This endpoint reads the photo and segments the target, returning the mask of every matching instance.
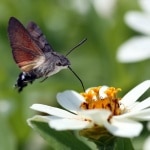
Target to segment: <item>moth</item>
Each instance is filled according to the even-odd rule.
[[[26,29],[21,22],[14,17],[9,18],[8,29],[8,35],[10,43],[10,45],[12,49],[12,54],[14,59],[16,63],[19,67],[21,71],[17,80],[15,87],[17,87],[19,93],[20,92],[22,91],[24,87],[28,85],[28,83],[33,83],[34,80],[43,77],[44,79],[43,81],[49,77],[59,72],[60,70],[68,68],[71,70],[80,81],[83,87],[84,87],[82,81],[78,76],[71,68],[70,66],[71,64],[67,57],[66,57],[70,52],[78,46],[82,44],[86,39],[85,39],[67,53],[66,56],[60,54],[57,52],[55,52],[47,41],[45,36],[37,24],[33,22],[29,22]]]

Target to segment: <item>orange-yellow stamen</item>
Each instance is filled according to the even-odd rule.
[[[119,115],[121,113],[119,102],[120,99],[116,96],[118,92],[119,91],[122,89],[111,87],[107,87],[101,86],[103,87],[98,86],[100,87],[94,87],[87,90],[86,92],[80,94],[85,98],[86,102],[82,103],[80,107],[82,108],[80,109],[106,109],[111,111],[112,113],[112,115]]]

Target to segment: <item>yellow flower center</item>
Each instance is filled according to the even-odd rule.
[[[121,90],[120,88],[108,87],[104,86],[100,86],[98,87],[94,87],[87,90],[86,91],[86,92],[80,94],[85,98],[86,102],[82,103],[80,107],[80,108],[85,110],[86,109],[106,109],[111,111],[112,113],[112,115],[120,115],[121,113],[121,111],[119,101],[121,99],[117,98],[117,95],[118,91],[122,91]]]

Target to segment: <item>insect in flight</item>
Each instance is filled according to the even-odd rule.
[[[82,44],[87,40],[85,39],[83,40],[66,54],[65,56],[53,51],[52,47],[49,45],[45,37],[39,27],[33,22],[29,22],[26,29],[20,21],[13,17],[12,16],[9,20],[8,27],[8,34],[10,43],[12,50],[13,57],[16,63],[22,71],[19,75],[19,76],[15,85],[15,87],[17,87],[19,92],[21,92],[22,91],[24,87],[28,85],[28,83],[32,83],[34,80],[39,78],[44,77],[43,81],[53,74],[55,74],[61,70],[67,68],[69,68],[79,80],[84,90],[84,86],[82,81],[79,77],[72,69],[70,66],[70,62],[66,56],[77,47]]]

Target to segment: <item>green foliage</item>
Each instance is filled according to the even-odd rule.
[[[115,150],[134,150],[134,148],[133,147],[130,139],[122,138],[118,138],[116,143]]]
[[[51,149],[64,150],[90,150],[90,148],[85,144],[76,138],[72,132],[70,131],[63,131],[57,132],[56,130],[50,129],[47,123],[40,122],[36,121],[32,121],[30,122],[32,125],[33,129],[41,135],[49,144]]]

